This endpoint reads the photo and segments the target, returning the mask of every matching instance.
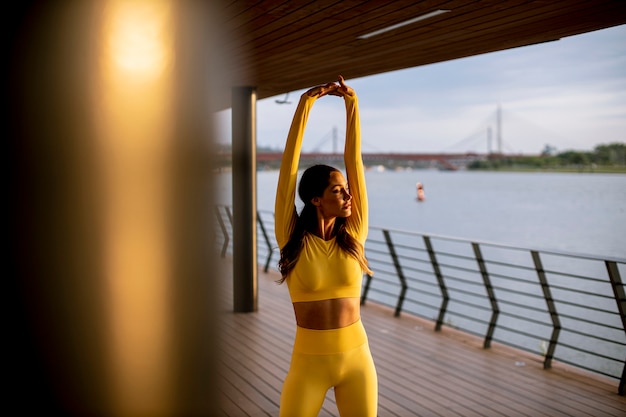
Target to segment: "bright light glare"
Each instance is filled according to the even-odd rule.
[[[114,6],[115,10],[110,23],[109,34],[109,48],[114,63],[122,70],[143,75],[159,75],[169,61],[167,40],[168,36],[167,17],[170,12],[170,5],[164,2],[149,2],[133,1],[131,2],[116,2]]]
[[[173,120],[173,67],[170,63],[173,55],[175,17],[172,3],[164,1],[140,0],[127,1],[111,0],[104,10],[100,40],[99,68],[94,85],[94,96],[97,101],[98,150],[104,190],[101,195],[104,224],[103,261],[107,282],[107,289],[110,363],[107,367],[112,377],[112,404],[118,415],[161,415],[158,410],[167,410],[172,400],[171,330],[168,273],[172,270],[168,218],[169,200],[168,177],[171,173],[168,156]]]

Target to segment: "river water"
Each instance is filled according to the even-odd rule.
[[[538,249],[547,249],[610,257],[626,258],[626,174],[528,173],[421,170],[403,171],[389,171],[367,170],[366,175],[370,208],[370,225],[421,233],[442,235]],[[257,176],[258,192],[257,209],[273,211],[275,191],[278,175],[278,171],[260,171]],[[231,204],[230,173],[222,174],[220,202]],[[426,200],[421,202],[416,199],[416,182],[424,184]]]

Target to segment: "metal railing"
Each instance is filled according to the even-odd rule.
[[[619,380],[618,393],[623,396],[626,377],[626,299],[622,277],[626,272],[626,259],[607,258],[557,251],[515,247],[500,244],[374,227],[370,228],[365,250],[374,276],[365,275],[361,303],[370,300],[394,308],[396,317],[404,312],[434,321],[434,330],[438,331],[445,325],[482,337],[484,349],[494,341],[542,356],[544,368],[550,368],[554,360]],[[264,270],[268,272],[272,259],[278,262],[278,250],[273,231],[274,217],[271,211],[259,211],[257,215],[259,263],[264,258]],[[219,206],[216,211],[222,235],[217,241],[223,257],[231,248],[232,218],[229,206]]]

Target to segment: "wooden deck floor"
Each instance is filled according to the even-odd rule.
[[[549,370],[543,370],[541,358],[497,344],[485,351],[479,338],[450,329],[434,332],[432,322],[408,316],[394,318],[392,310],[370,303],[362,308],[362,318],[367,331],[379,378],[379,416],[551,416],[626,416],[626,398],[617,394],[617,381],[585,373],[557,363]],[[288,368],[295,328],[293,313],[286,286],[276,286],[277,272],[259,273],[259,296],[258,313],[233,313],[231,265],[225,261],[219,298],[223,301],[219,315],[222,339],[221,372],[221,410],[223,416],[277,416],[281,385]],[[320,416],[338,416],[332,391],[328,393]]]

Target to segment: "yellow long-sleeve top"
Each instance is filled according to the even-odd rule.
[[[334,239],[326,240],[306,232],[303,247],[295,266],[286,278],[292,302],[311,301],[339,298],[360,297],[363,272],[357,260],[342,250]],[[295,225],[297,217],[295,202],[298,169],[303,137],[309,113],[316,99],[304,93],[301,97],[291,125],[282,159],[275,202],[275,236],[281,249],[288,243]],[[347,117],[344,159],[348,183],[352,197],[352,211],[346,222],[346,231],[363,245],[367,237],[368,227],[368,206],[360,139],[360,124],[358,108],[358,100],[356,96],[344,96]]]

